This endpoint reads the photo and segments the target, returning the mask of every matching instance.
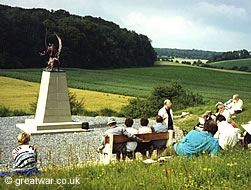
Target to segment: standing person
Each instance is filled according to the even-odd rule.
[[[218,115],[216,119],[216,121],[218,126],[218,130],[216,134],[213,136],[219,140],[219,144],[222,149],[232,148],[233,147],[237,144],[238,140],[238,128],[234,128],[232,125],[227,122],[225,117],[222,115]]]
[[[22,133],[18,135],[17,139],[19,146],[12,151],[12,155],[15,161],[14,160],[13,168],[12,172],[17,173],[22,173],[28,175],[30,175],[28,173],[36,172],[39,173],[37,169],[37,156],[36,149],[35,149],[30,145],[29,144],[30,138],[30,134],[24,133]]]
[[[153,133],[169,132],[168,131],[168,127],[161,122],[163,122],[163,118],[162,117],[158,115],[156,118],[156,124],[151,127]],[[162,139],[164,140],[153,140],[152,142],[153,148],[159,150],[159,151],[163,151],[166,147],[167,140],[165,139],[166,140]]]
[[[199,131],[193,130],[188,133],[183,139],[180,143],[176,143],[173,148],[174,149],[169,150],[172,155],[174,153],[181,156],[185,156],[189,158],[192,155],[199,156],[200,154],[207,153],[212,155],[213,156],[217,155],[217,154],[219,150],[219,144],[218,140],[213,137],[217,131],[218,129],[217,124],[215,121],[209,120],[205,125],[203,131]]]
[[[162,117],[165,123],[168,128],[168,130],[174,130],[173,117],[174,119],[173,114],[173,112],[171,108],[172,104],[170,100],[168,99],[167,98],[164,102],[164,106],[159,110],[158,115]]]
[[[127,142],[126,145],[126,154],[130,159],[135,158],[135,154],[132,153],[135,153],[135,150],[137,146],[137,142]],[[137,134],[138,131],[136,129],[132,128],[132,126],[134,122],[131,118],[128,118],[125,120],[126,130],[127,131],[131,134],[133,135]]]
[[[117,126],[117,123],[115,119],[113,118],[109,118],[108,123],[109,129],[104,133],[104,137],[106,136],[113,135],[124,135],[133,140],[137,141],[137,142],[142,140],[140,139],[134,135],[133,135],[127,131],[125,127],[121,127]],[[118,160],[120,160],[120,155],[123,151],[124,152],[125,147],[125,143],[115,143],[117,144],[113,144],[113,148],[112,152],[116,154],[117,161]],[[100,146],[98,147],[98,151],[101,152],[105,147],[105,145],[104,138],[103,139]]]

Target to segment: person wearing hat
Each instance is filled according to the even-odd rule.
[[[128,132],[125,127],[121,127],[117,126],[117,123],[115,119],[113,118],[109,118],[107,123],[109,127],[109,128],[104,134],[104,136],[115,135],[124,135],[133,140],[137,142],[141,142],[143,140]],[[113,153],[116,154],[116,159],[119,160],[120,160],[120,154],[125,151],[125,147],[126,143],[117,143],[113,145]],[[98,151],[100,152],[105,148],[104,137],[101,143],[101,146],[99,146]]]
[[[158,115],[162,117],[165,123],[168,128],[168,130],[174,130],[173,120],[174,116],[173,118],[173,112],[171,108],[172,104],[170,100],[168,99],[167,98],[164,102],[164,106],[159,110]]]
[[[215,106],[216,107],[216,111],[215,115],[216,117],[219,113],[221,107],[223,107],[223,103],[221,102],[217,102]]]

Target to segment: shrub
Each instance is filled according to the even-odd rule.
[[[0,107],[0,117],[4,117],[15,116],[20,116],[27,115],[31,114],[27,112],[28,111],[22,110],[17,110],[15,109],[13,110],[6,107]]]
[[[123,107],[122,107],[121,111],[124,115],[126,117],[138,118],[143,117],[152,117],[156,116],[159,110],[163,105],[164,100],[169,98],[172,102],[172,106],[174,110],[180,110],[188,107],[197,105],[202,104],[204,103],[203,98],[201,95],[192,93],[192,92],[184,89],[180,83],[176,81],[177,82],[171,82],[170,85],[166,86],[160,86],[154,87],[154,88],[150,96],[145,99],[134,99],[130,100],[128,105]]]
[[[84,97],[82,97],[80,101],[77,100],[77,96],[76,94],[71,92],[72,91],[68,91],[69,102],[70,104],[71,114],[77,115],[78,113],[79,112],[80,112],[84,105]]]
[[[241,66],[239,69],[239,71],[246,71],[250,68],[246,66],[245,66]]]
[[[105,116],[110,116],[108,117],[112,116],[116,116],[117,114],[117,112],[111,109],[107,108],[102,108],[104,109],[100,109],[98,113],[100,114],[98,115]]]
[[[238,70],[239,69],[238,66],[234,66],[230,69],[234,70]]]

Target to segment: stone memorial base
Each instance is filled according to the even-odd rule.
[[[53,72],[43,71],[40,88],[40,90],[35,118],[36,119],[26,119],[24,124],[16,124],[17,127],[24,131],[28,133],[35,134],[55,133],[68,132],[83,132],[88,130],[82,128],[82,122],[73,122],[71,118],[71,114],[68,93],[66,78],[66,75],[64,71]]]

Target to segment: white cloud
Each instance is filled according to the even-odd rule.
[[[240,8],[233,5],[217,3],[218,4],[215,4],[207,2],[199,2],[196,7],[196,9],[200,10],[200,12],[206,13],[211,15],[215,17],[216,16],[222,16],[236,18],[236,17],[241,18],[247,18],[247,16],[248,16],[246,11],[245,8]]]
[[[242,34],[244,33],[230,31],[208,25],[199,20],[195,21],[181,16],[153,15],[146,15],[140,12],[131,12],[128,17],[123,20],[123,25],[129,29],[134,30],[139,33],[147,35],[152,41],[153,47],[170,47],[174,48],[195,49],[216,50],[220,51],[222,50],[226,51],[234,49],[241,49],[251,47],[248,45],[250,42],[248,35]]]

